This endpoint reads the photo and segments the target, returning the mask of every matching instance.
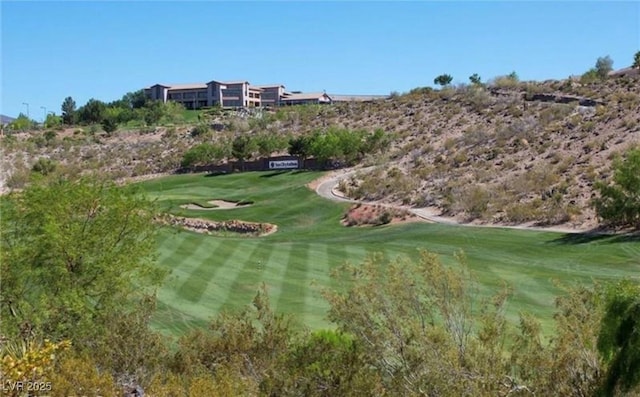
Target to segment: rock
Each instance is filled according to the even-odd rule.
[[[138,385],[134,385],[136,386],[126,386],[123,395],[123,397],[144,397],[145,395],[144,390]]]

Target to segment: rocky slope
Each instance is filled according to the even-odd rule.
[[[354,176],[339,187],[350,196],[369,200],[438,208],[442,213],[465,221],[515,224],[531,222],[541,224],[564,224],[581,228],[594,226],[597,221],[589,203],[594,194],[593,182],[608,176],[612,159],[634,145],[640,144],[640,77],[627,77],[591,84],[582,84],[572,80],[523,83],[505,78],[497,79],[488,86],[465,86],[445,88],[441,90],[415,89],[409,93],[370,103],[339,103],[329,106],[295,107],[260,114],[256,117],[242,113],[219,114],[207,121],[212,127],[210,133],[193,136],[191,125],[170,125],[131,131],[119,131],[111,136],[105,136],[86,127],[57,131],[53,139],[42,131],[3,137],[3,186],[19,187],[34,162],[41,157],[50,158],[66,172],[82,172],[92,168],[119,178],[175,170],[185,150],[199,142],[225,139],[238,134],[269,133],[287,135],[303,134],[331,126],[372,130],[379,128],[393,136],[392,145],[384,155],[366,159],[366,165],[378,165],[367,173]]]

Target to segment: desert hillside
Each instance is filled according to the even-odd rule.
[[[48,164],[65,173],[79,173],[95,170],[115,178],[175,171],[179,169],[185,152],[196,144],[227,141],[239,135],[274,135],[285,140],[332,127],[353,130],[382,130],[391,140],[384,154],[365,157],[361,165],[376,166],[340,184],[340,188],[349,196],[362,199],[438,209],[445,215],[467,222],[514,224],[533,223],[544,225],[561,224],[580,229],[590,228],[598,224],[589,200],[594,196],[593,183],[608,176],[612,159],[640,142],[640,79],[636,77],[615,78],[587,84],[574,80],[535,82],[521,82],[507,76],[495,79],[492,83],[444,87],[440,90],[417,88],[408,93],[373,102],[349,102],[330,105],[293,107],[261,112],[202,111],[197,122],[174,120],[140,128],[120,128],[108,135],[97,125],[4,134],[2,186],[5,190],[23,186],[33,168]],[[285,153],[287,149],[279,148],[271,154]],[[229,154],[223,161],[234,160]],[[251,157],[260,157],[257,150]]]

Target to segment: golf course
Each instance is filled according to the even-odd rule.
[[[514,290],[506,312],[514,322],[521,311],[531,312],[542,320],[546,332],[550,331],[555,297],[562,292],[558,285],[588,284],[637,276],[640,272],[640,243],[637,236],[592,236],[539,231],[470,227],[418,222],[369,227],[344,227],[339,221],[350,204],[333,202],[319,196],[305,185],[322,176],[320,172],[284,172],[280,171],[213,175],[205,174],[175,175],[139,183],[140,188],[164,211],[179,216],[219,221],[235,220],[275,224],[278,231],[261,237],[233,234],[208,235],[171,227],[163,227],[158,238],[158,264],[172,271],[158,293],[159,300],[155,326],[167,334],[179,335],[191,328],[205,325],[216,313],[241,309],[249,305],[261,284],[266,284],[272,307],[278,312],[293,315],[297,325],[314,329],[332,326],[326,318],[328,305],[322,297],[323,288],[332,287],[331,270],[347,261],[356,265],[368,255],[381,252],[387,260],[400,256],[417,257],[419,250],[424,249],[438,254],[446,264],[454,264],[454,254],[463,250],[473,275],[480,285],[480,293],[488,295],[498,290],[505,282]],[[213,200],[222,200],[252,203],[219,211],[203,205],[203,210],[189,204],[206,203]]]

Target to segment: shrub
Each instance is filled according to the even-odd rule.
[[[53,395],[68,396],[83,395],[89,391],[105,397],[114,397],[122,395],[118,391],[114,380],[111,375],[102,371],[98,371],[96,364],[91,358],[66,355],[59,360],[56,366],[55,371],[50,378],[52,387],[56,393]]]
[[[205,124],[198,124],[198,125],[194,127],[191,131],[191,136],[194,137],[202,136],[206,134],[210,131],[210,129],[209,125]]]
[[[111,133],[116,131],[118,127],[118,125],[115,119],[111,117],[106,117],[103,121],[102,119],[101,125],[103,129],[106,133],[110,135]]]
[[[597,74],[600,79],[606,79],[608,73],[612,71],[613,60],[608,56],[603,57],[599,57],[596,62],[595,69]]]
[[[505,76],[499,76],[495,78],[492,85],[498,88],[511,89],[517,87],[519,82],[519,79],[515,71]]]
[[[599,81],[599,76],[596,69],[592,68],[593,69],[590,69],[586,72],[580,77],[580,82],[584,84],[590,84]]]
[[[509,222],[520,223],[526,222],[538,219],[540,215],[539,207],[541,200],[537,199],[532,202],[523,202],[515,203],[507,207],[505,211],[505,220]]]
[[[467,213],[470,218],[482,218],[487,211],[491,199],[491,194],[486,188],[476,185],[464,189],[457,195],[460,207]]]
[[[64,341],[57,343],[53,343],[47,340],[42,342],[36,341],[16,339],[3,341],[0,345],[0,374],[2,374],[4,396],[15,397],[24,395],[22,390],[9,387],[14,382],[24,382],[26,390],[27,383],[43,387],[42,391],[46,393],[54,387],[59,386],[50,378],[57,371],[54,371],[56,354],[68,349],[70,345],[70,341]]]
[[[443,87],[450,84],[453,78],[451,75],[447,74],[443,74],[438,76],[434,79],[434,84],[437,84],[443,86]]]
[[[43,158],[39,158],[33,166],[32,171],[46,176],[50,174],[55,171],[57,165],[54,161],[49,158]]]
[[[613,226],[632,226],[640,229],[640,149],[634,149],[629,151],[623,159],[618,158],[614,159],[613,168],[614,174],[612,180],[597,182],[595,186],[598,191],[600,196],[592,202],[599,216],[607,223]]]

